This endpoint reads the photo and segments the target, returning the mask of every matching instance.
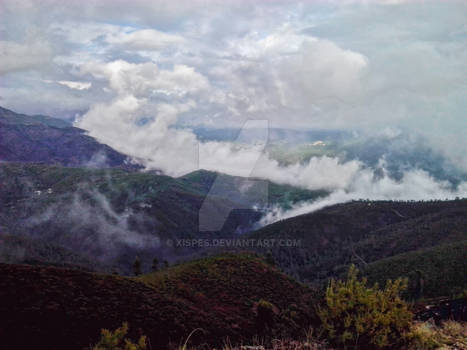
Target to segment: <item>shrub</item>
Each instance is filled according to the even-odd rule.
[[[412,344],[411,349],[421,349],[430,350],[440,348],[441,344],[436,338],[436,333],[431,324],[427,323],[415,323],[412,329]]]
[[[337,346],[352,349],[380,349],[399,348],[410,337],[410,328],[413,315],[408,309],[407,304],[401,299],[400,294],[407,286],[406,280],[398,279],[394,281],[388,280],[385,287],[382,291],[376,283],[373,287],[368,287],[366,279],[357,280],[358,271],[354,266],[350,266],[346,281],[331,281],[326,291],[325,303],[323,307],[318,308],[318,315],[322,322],[321,331],[331,343]]]
[[[443,321],[439,327],[429,322],[416,322],[412,328],[412,340],[410,349],[416,350],[423,349],[429,350],[434,349],[467,349],[467,323],[461,323],[451,320]]]
[[[112,331],[105,329],[101,329],[101,337],[99,341],[92,349],[95,350],[147,350],[147,340],[146,336],[141,336],[136,344],[130,340],[125,337],[128,331],[128,325],[125,321],[121,327],[112,332]]]

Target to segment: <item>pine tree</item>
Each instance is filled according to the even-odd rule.
[[[361,281],[357,277],[358,271],[352,264],[345,281],[339,281],[331,280],[325,296],[325,305],[317,311],[322,323],[321,331],[332,344],[342,348],[371,349],[391,349],[400,348],[410,335],[410,327],[413,315],[409,310],[407,304],[400,298],[400,292],[407,288],[407,281],[400,279],[394,281],[388,280],[384,289],[380,289],[378,285],[371,287],[367,286],[365,277]]]
[[[266,263],[272,266],[275,266],[276,263],[272,253],[270,250],[266,253],[265,259]]]
[[[133,264],[133,272],[135,276],[137,276],[141,274],[141,262],[138,256],[137,255]]]
[[[156,256],[153,260],[152,265],[152,270],[153,272],[157,272],[159,268],[159,261],[157,257]]]
[[[126,337],[128,332],[128,323],[125,322],[121,327],[113,331],[105,329],[101,329],[101,337],[98,343],[91,348],[94,350],[147,350],[148,340],[146,336],[142,336],[138,339],[136,343]]]

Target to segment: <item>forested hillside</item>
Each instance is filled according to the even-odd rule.
[[[270,252],[276,264],[289,273],[303,281],[318,285],[324,282],[330,277],[343,275],[351,263],[355,264],[371,277],[372,281],[384,281],[389,278],[404,276],[410,278],[411,287],[409,291],[412,297],[428,297],[458,294],[467,287],[467,273],[462,273],[466,268],[465,242],[467,238],[467,199],[451,201],[408,202],[386,201],[379,202],[361,201],[335,205],[310,214],[303,215],[278,222],[251,233],[249,236],[257,239],[272,238],[292,238],[300,241],[299,247],[273,247]],[[421,291],[416,287],[423,278],[426,287]]]

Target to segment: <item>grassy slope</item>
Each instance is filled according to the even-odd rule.
[[[116,328],[123,321],[128,321],[134,333],[140,330],[149,336],[153,349],[164,349],[170,341],[178,343],[195,328],[202,328],[205,333],[194,337],[193,342],[209,339],[214,343],[221,343],[226,336],[235,341],[250,340],[258,331],[254,304],[261,299],[266,299],[278,308],[273,328],[262,335],[279,335],[281,330],[286,335],[293,335],[311,321],[313,292],[265,264],[258,258],[246,255],[227,255],[221,257],[209,258],[170,268],[165,271],[135,279],[109,275],[102,275],[58,268],[0,264],[0,337],[5,348],[36,348],[41,345],[49,348],[79,349],[95,342],[101,327]]]

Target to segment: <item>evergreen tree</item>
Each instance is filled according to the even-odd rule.
[[[153,260],[152,265],[152,271],[154,272],[158,271],[159,267],[159,261],[157,257],[156,256]]]
[[[367,279],[358,280],[357,275],[358,271],[352,264],[345,281],[331,281],[326,291],[325,304],[318,311],[318,315],[322,322],[321,331],[332,344],[340,348],[351,349],[400,349],[410,337],[410,331],[413,315],[409,310],[409,306],[400,298],[400,293],[407,288],[407,281],[400,279],[394,281],[388,280],[384,289],[380,289],[377,284],[372,287],[367,286]]]
[[[141,262],[138,256],[137,255],[133,264],[133,272],[135,276],[137,276],[141,274]]]
[[[266,254],[265,259],[267,264],[272,265],[270,266],[275,266],[275,260],[271,251],[270,249]]]
[[[146,336],[141,336],[135,344],[131,339],[127,338],[128,328],[128,323],[125,322],[121,327],[113,331],[105,329],[101,329],[101,337],[98,343],[91,348],[94,350],[147,350],[148,340]]]

